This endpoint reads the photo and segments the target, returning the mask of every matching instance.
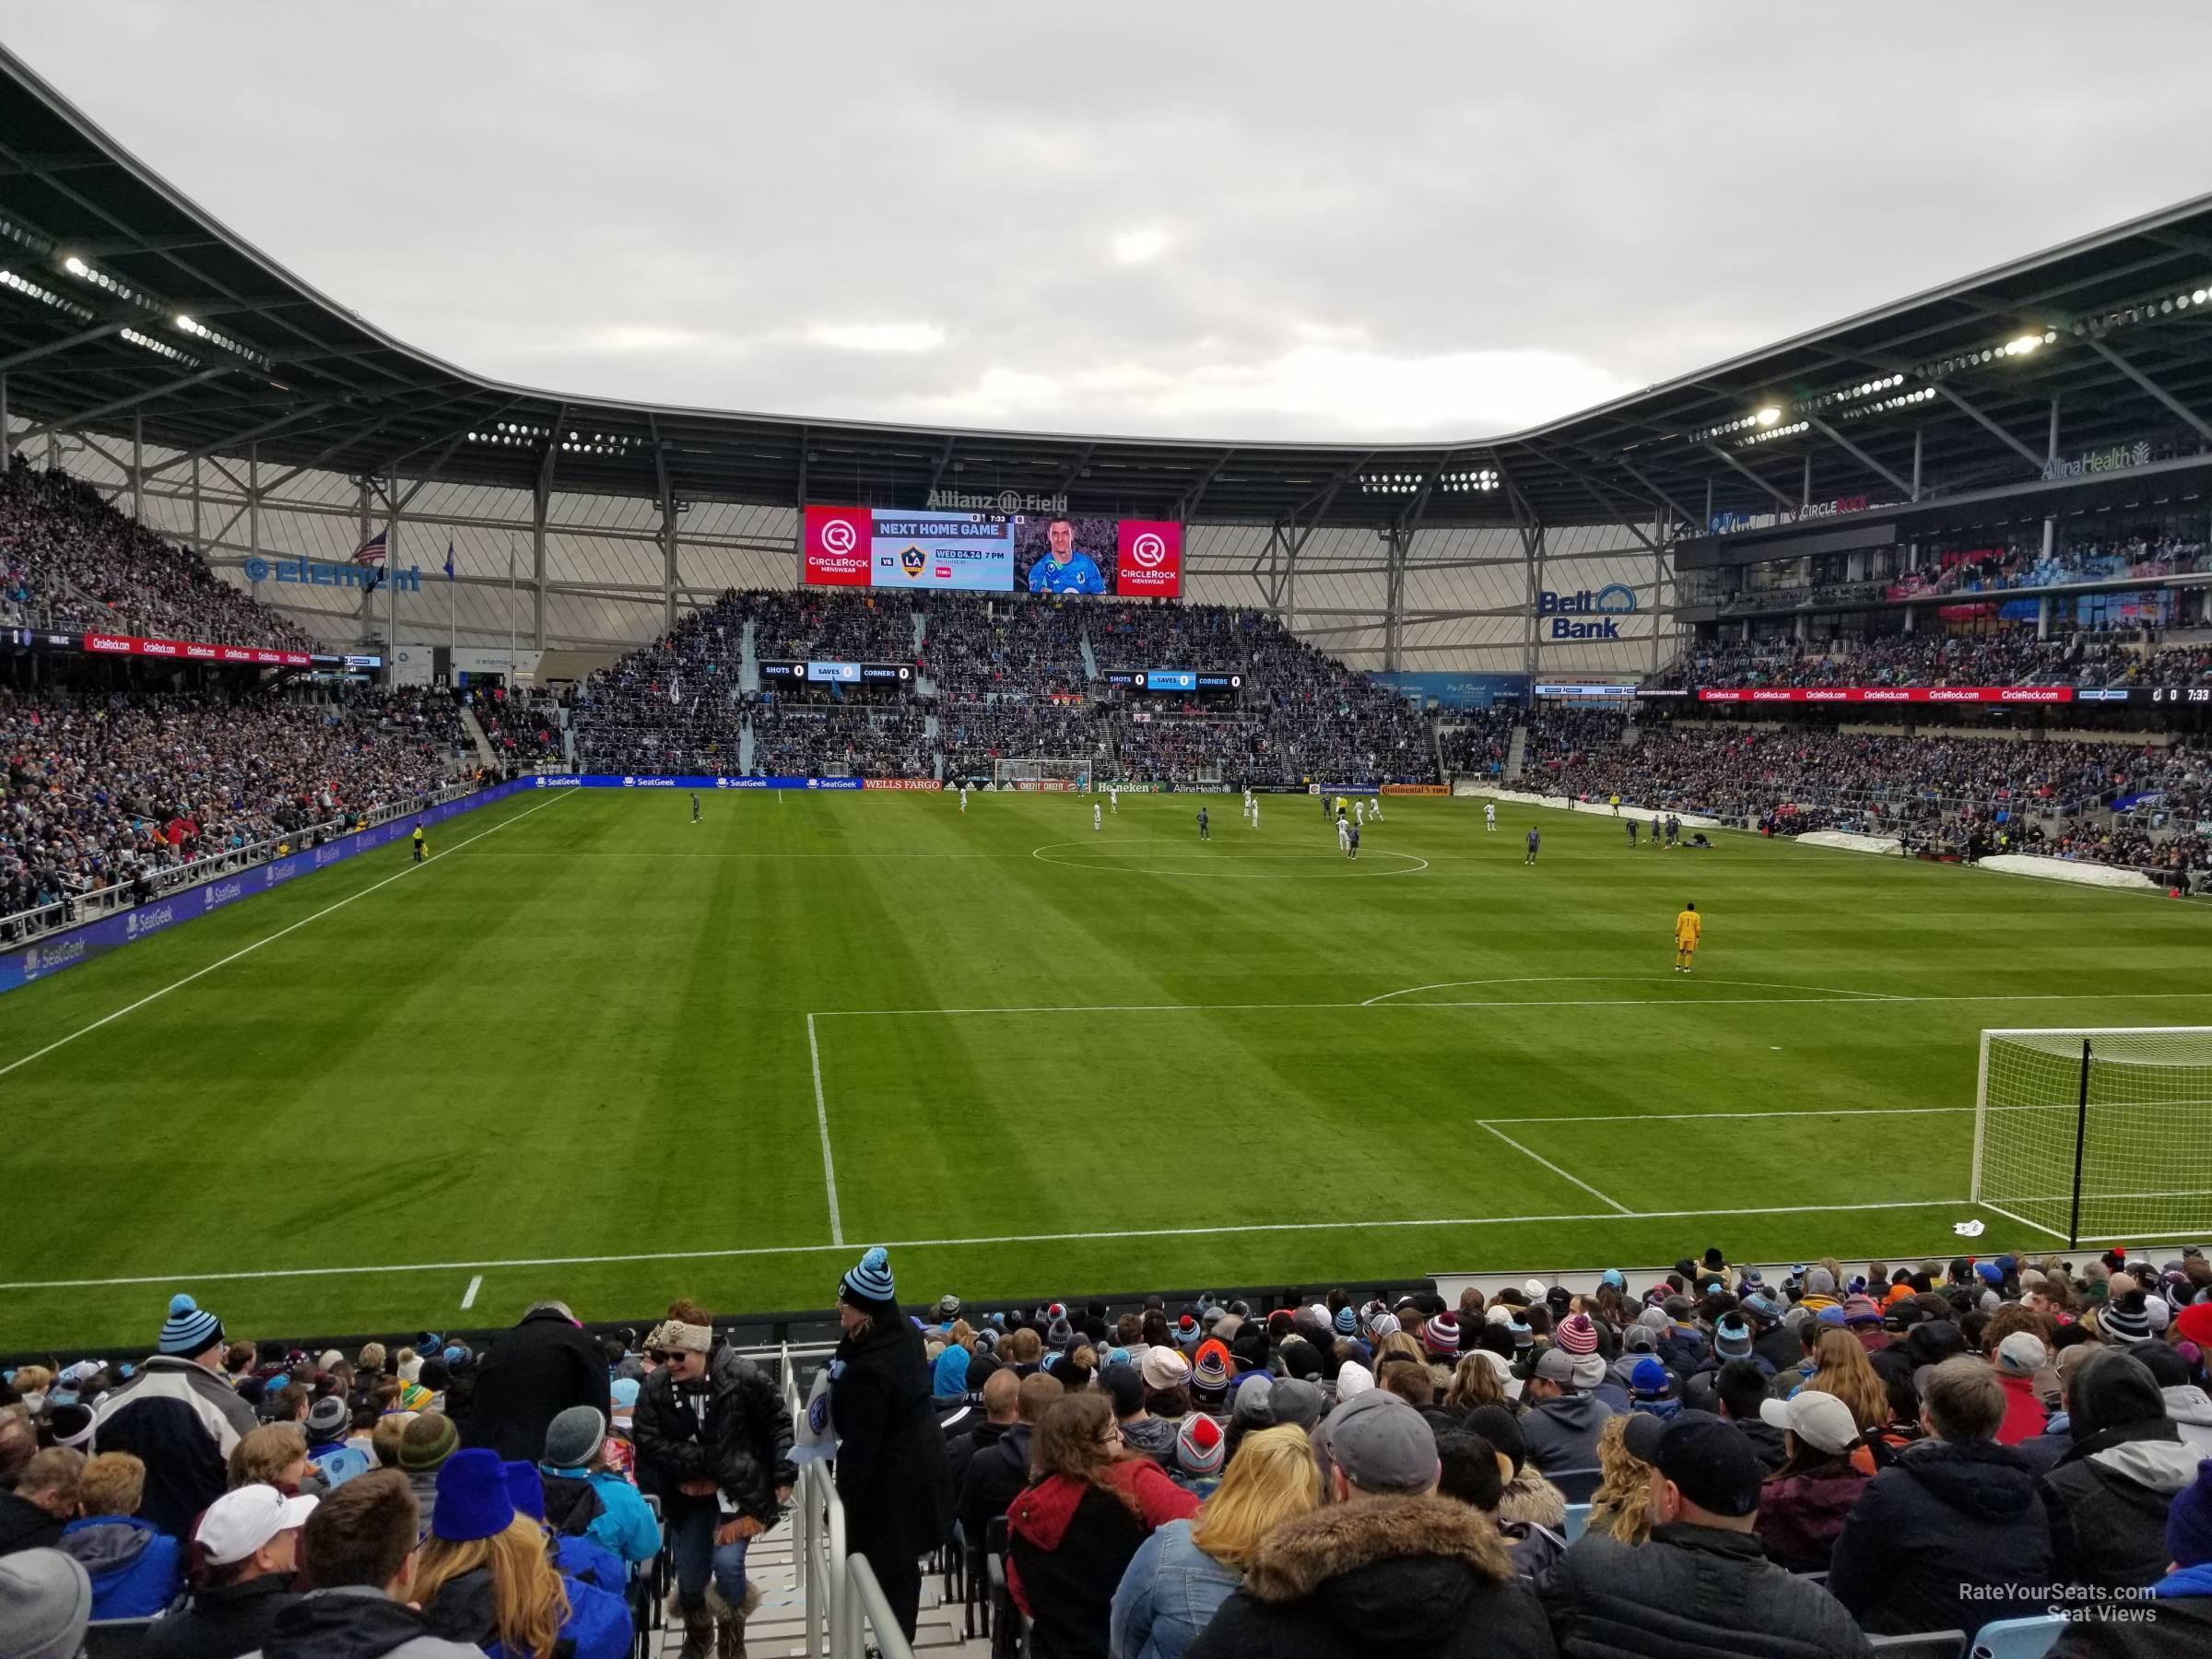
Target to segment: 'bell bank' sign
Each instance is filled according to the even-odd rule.
[[[1570,594],[1547,590],[1540,591],[1537,616],[1551,618],[1548,637],[1554,640],[1619,640],[1619,618],[1634,614],[1638,608],[1635,592],[1624,584],[1613,583],[1594,591],[1584,589]]]

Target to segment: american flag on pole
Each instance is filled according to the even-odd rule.
[[[385,558],[387,547],[387,532],[381,530],[359,547],[352,556],[353,562],[373,565],[381,565]]]

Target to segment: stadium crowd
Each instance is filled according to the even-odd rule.
[[[218,578],[199,557],[163,539],[109,507],[90,485],[64,472],[35,469],[18,450],[0,481],[0,626],[121,632],[186,641],[310,651],[316,647],[303,630]]]
[[[1830,1258],[1767,1277],[1711,1249],[1647,1277],[1609,1270],[1583,1294],[1538,1279],[1449,1302],[1430,1292],[1002,1309],[900,1301],[887,1252],[872,1248],[839,1281],[840,1343],[797,1422],[780,1386],[684,1300],[649,1331],[589,1335],[558,1301],[476,1343],[431,1335],[342,1352],[244,1339],[187,1295],[174,1297],[147,1360],[20,1363],[0,1382],[0,1659],[67,1659],[88,1620],[155,1615],[149,1655],[549,1653],[613,1659],[629,1648],[644,1566],[664,1554],[685,1659],[744,1652],[749,1542],[786,1515],[803,1457],[831,1455],[851,1550],[865,1556],[911,1636],[927,1559],[949,1547],[979,1587],[994,1554],[1032,1655],[1213,1659],[1262,1655],[1869,1655],[1869,1637],[1956,1632],[2047,1609],[2076,1613],[2050,1650],[2061,1658],[2163,1659],[2212,1645],[2212,1269],[2194,1247],[2170,1261],[2004,1253],[1859,1267]]]
[[[347,690],[308,699],[264,691],[176,693],[0,689],[0,756],[6,765],[0,802],[0,919],[116,887],[135,887],[143,898],[161,874],[199,859],[423,801],[451,780],[461,735],[451,700],[431,691]]]

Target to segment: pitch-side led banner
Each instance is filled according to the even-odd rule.
[[[2075,687],[2035,686],[2031,687],[1809,687],[1722,688],[1700,688],[1697,700],[1712,703],[1956,703],[2056,704],[2075,701]]]
[[[189,661],[257,665],[310,666],[313,660],[309,653],[185,641],[89,631],[81,637],[81,649],[89,653],[138,655]]]
[[[1056,597],[1118,594],[1143,597],[1176,597],[1181,592],[1182,525],[1176,522],[1103,517],[809,506],[805,510],[805,580],[808,585],[1028,593]]]

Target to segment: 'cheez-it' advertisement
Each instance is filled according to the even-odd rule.
[[[1117,594],[1127,596],[1178,597],[1181,582],[1182,524],[1172,521],[1121,520],[1118,524]]]
[[[871,516],[869,509],[809,506],[805,510],[805,582],[809,585],[846,585],[865,587],[871,584]]]

